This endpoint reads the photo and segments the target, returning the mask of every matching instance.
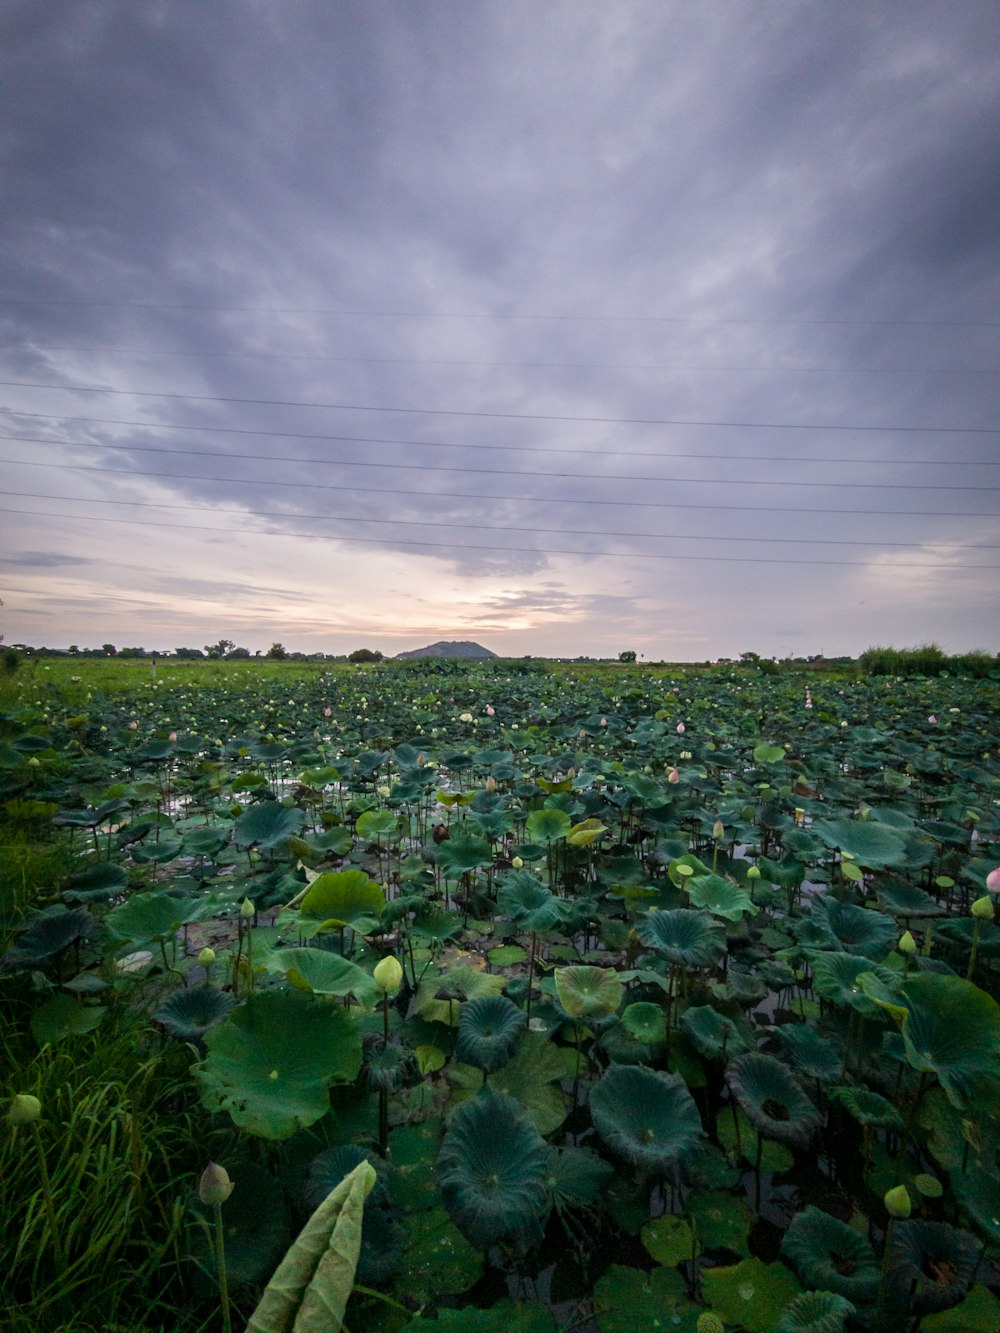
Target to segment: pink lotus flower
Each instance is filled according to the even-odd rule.
[[[138,723],[136,720],[132,720],[129,724],[129,729],[134,731],[138,729]]]
[[[492,705],[487,705],[485,711],[487,716],[493,717],[495,714],[495,710]]]
[[[168,739],[172,742],[177,742],[177,731],[170,731]]]
[[[989,892],[1000,894],[1000,867],[997,867],[986,876],[986,887]]]
[[[675,766],[668,775],[667,781],[672,784],[678,784],[681,780],[678,768]]]
[[[931,714],[928,718],[928,722],[931,724],[937,724],[937,719],[935,715]]]
[[[324,710],[324,716],[328,718],[332,717],[332,711],[333,713],[332,707],[328,706]]]
[[[607,727],[607,721],[605,717],[600,717],[600,727]]]
[[[683,721],[682,721],[677,724],[676,730],[678,734],[683,734],[686,729],[685,725]]]

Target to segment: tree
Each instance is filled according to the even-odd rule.
[[[280,642],[273,642],[267,653],[267,657],[273,660],[286,660],[288,657],[288,652]]]
[[[229,659],[245,660],[250,658],[250,651],[244,647],[234,647],[228,654]]]
[[[348,661],[352,663],[368,663],[379,662],[383,660],[383,656],[382,651],[363,648],[352,651],[348,656]]]
[[[220,639],[215,645],[205,645],[205,650],[206,654],[210,659],[217,660],[224,658],[228,653],[234,649],[236,645],[233,641],[226,639]]]
[[[180,660],[192,660],[204,658],[204,654],[201,649],[186,647],[179,647],[174,650],[174,657]]]
[[[621,651],[619,655],[619,662],[626,664],[631,664],[636,662],[636,652],[631,650]]]
[[[117,649],[115,645],[108,643],[102,645],[102,654],[109,657],[113,657],[117,655]]]

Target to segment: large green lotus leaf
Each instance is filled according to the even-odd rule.
[[[512,1056],[526,1021],[525,1014],[503,995],[480,997],[463,1003],[460,1013],[455,1051],[455,1059],[492,1074],[502,1068]]]
[[[875,977],[890,993],[899,983],[899,975],[884,966],[873,964],[869,958],[848,953],[822,951],[809,949],[805,951],[813,970],[813,987],[817,995],[835,1004],[848,1005],[866,1017],[876,1017],[880,1008],[861,981],[862,976]]]
[[[670,1214],[665,1214],[646,1224],[641,1230],[641,1239],[645,1248],[654,1261],[666,1267],[674,1267],[683,1262],[691,1262],[697,1258],[697,1240],[687,1219]]]
[[[132,859],[138,864],[163,864],[181,855],[184,850],[184,845],[180,837],[174,836],[165,836],[154,842],[147,842],[134,846],[131,850]]]
[[[195,919],[200,915],[198,903],[187,898],[177,898],[165,893],[149,891],[135,894],[124,903],[110,911],[105,919],[106,926],[113,937],[123,943],[138,944],[153,940],[171,939],[185,922]]]
[[[591,1091],[590,1103],[593,1122],[601,1137],[616,1154],[645,1174],[664,1175],[685,1152],[694,1146],[702,1134],[702,1124],[696,1105],[681,1076],[637,1066],[611,1065]]]
[[[465,835],[453,835],[436,847],[435,861],[446,878],[454,878],[474,869],[491,864],[493,858],[489,844],[486,840]]]
[[[606,826],[597,818],[589,818],[573,826],[566,836],[567,842],[573,846],[587,848],[591,847],[598,838],[608,831]]]
[[[360,1251],[364,1202],[376,1178],[376,1171],[367,1160],[354,1168],[315,1210],[277,1268],[247,1324],[247,1333],[290,1333],[294,1326],[295,1333],[329,1333],[340,1328],[352,1289]]]
[[[328,950],[306,947],[281,947],[255,951],[254,962],[269,973],[286,976],[291,983],[299,989],[308,993],[343,998],[351,995],[366,1009],[373,1009],[382,994],[370,974],[356,964]]]
[[[817,1290],[804,1293],[793,1300],[784,1310],[776,1327],[776,1333],[842,1333],[846,1317],[857,1313],[856,1307],[843,1297],[830,1291]]]
[[[459,1002],[483,996],[501,994],[507,984],[507,978],[499,974],[488,973],[465,962],[450,967],[435,975],[427,974],[419,983],[413,1007],[414,1014],[430,1023],[437,1022],[456,1027],[460,1017]]]
[[[1000,1299],[984,1285],[976,1284],[961,1303],[950,1310],[926,1316],[920,1322],[921,1333],[995,1333],[1000,1327]]]
[[[910,1291],[911,1310],[914,1315],[922,1315],[943,1311],[957,1304],[965,1294],[982,1257],[982,1246],[972,1234],[941,1222],[912,1219],[899,1223],[893,1231],[892,1256],[893,1269],[905,1288]]]
[[[784,1144],[760,1135],[754,1125],[739,1107],[735,1108],[735,1125],[733,1113],[734,1108],[732,1104],[718,1112],[715,1124],[717,1140],[734,1160],[741,1156],[750,1162],[755,1162],[758,1147],[761,1153],[761,1167],[763,1171],[778,1174],[791,1170],[794,1165],[794,1155],[791,1149]]]
[[[241,1288],[263,1282],[271,1275],[287,1246],[290,1237],[288,1212],[282,1187],[272,1174],[254,1162],[238,1161],[227,1169],[235,1188],[221,1207],[224,1231],[227,1274],[231,1287]],[[200,1223],[192,1238],[193,1255],[204,1271],[216,1273],[214,1231],[211,1207],[195,1199],[190,1208]]]
[[[879,1261],[865,1236],[846,1223],[810,1205],[794,1216],[782,1242],[781,1254],[792,1264],[806,1288],[833,1292],[862,1306],[875,1299],[879,1284]]]
[[[807,922],[798,923],[796,933],[803,944],[823,948],[841,949],[850,954],[866,957],[877,962],[882,960],[894,949],[900,930],[892,918],[869,908],[863,908],[852,903],[841,902],[829,895],[825,895],[814,902]]]
[[[462,918],[456,913],[440,909],[428,909],[426,905],[422,908],[417,909],[413,920],[408,927],[408,932],[413,940],[432,945],[440,945],[457,935],[464,929]],[[383,927],[387,922],[384,914],[381,921]]]
[[[252,806],[237,818],[234,824],[234,842],[239,847],[257,846],[266,850],[275,847],[301,828],[304,817],[302,811],[294,807],[286,807],[276,801],[264,801]]]
[[[968,1170],[953,1172],[951,1176],[951,1188],[964,1214],[992,1242],[1000,1232],[1000,1178],[995,1170],[983,1170],[976,1158],[970,1155]]]
[[[805,1148],[811,1140],[819,1125],[819,1116],[814,1105],[806,1096],[786,1066],[774,1057],[756,1052],[750,1052],[734,1060],[727,1069],[726,1078],[733,1093],[745,1113],[761,1134],[791,1147]]]
[[[842,1057],[831,1042],[819,1034],[811,1024],[803,1022],[782,1025],[776,1031],[776,1036],[796,1069],[799,1073],[822,1082],[829,1082],[840,1077],[842,1066]]]
[[[40,1047],[50,1044],[54,1045],[68,1037],[83,1035],[92,1031],[100,1025],[106,1013],[105,1007],[100,1005],[86,1005],[70,994],[57,994],[49,998],[31,1015],[30,1028],[33,1036]]]
[[[561,923],[563,916],[562,903],[534,875],[522,870],[504,877],[497,896],[497,904],[500,914],[525,929],[536,933],[547,930]]]
[[[663,1008],[658,1004],[646,1001],[629,1004],[621,1015],[621,1025],[629,1034],[642,1044],[653,1047],[662,1045],[666,1039],[666,1018]]]
[[[531,841],[546,844],[565,838],[572,830],[573,824],[569,815],[560,809],[544,808],[531,812],[526,822],[526,836]]]
[[[569,1073],[566,1055],[541,1033],[527,1031],[521,1038],[514,1055],[505,1066],[490,1076],[490,1086],[514,1098],[529,1116],[539,1133],[549,1135],[565,1121],[568,1111],[567,1099],[560,1085]],[[482,1083],[482,1074],[474,1067],[454,1060],[448,1068],[449,1080],[455,1085],[452,1100],[458,1102],[475,1095]]]
[[[791,1271],[779,1263],[766,1264],[755,1258],[747,1258],[735,1266],[710,1269],[705,1272],[702,1280],[704,1297],[712,1309],[725,1320],[748,1333],[776,1333],[785,1307],[803,1292]]]
[[[610,969],[586,965],[575,965],[555,970],[554,977],[557,996],[564,1010],[573,1018],[590,1018],[608,1015],[616,1012],[621,1002],[622,984],[618,974]]]
[[[908,883],[896,876],[883,878],[877,885],[877,896],[880,907],[887,913],[905,918],[935,916],[943,915],[943,909],[940,903],[924,890]]]
[[[372,841],[396,832],[398,824],[397,817],[392,811],[385,809],[363,811],[356,822],[356,830],[359,837],[367,841]]]
[[[753,1219],[749,1209],[742,1199],[721,1190],[695,1190],[689,1194],[686,1205],[688,1215],[696,1225],[699,1242],[707,1249],[724,1248],[746,1256],[749,1252],[747,1238]]]
[[[612,1264],[595,1283],[593,1297],[594,1310],[601,1333],[635,1333],[662,1329],[671,1333],[696,1333],[698,1317],[704,1310],[688,1301],[683,1278],[677,1270],[659,1267],[648,1273],[641,1269]]]
[[[843,819],[816,820],[810,830],[821,839],[826,846],[848,852],[858,864],[870,870],[883,869],[904,864],[906,860],[906,842],[897,830],[875,820]]]
[[[516,1101],[487,1084],[454,1111],[437,1162],[437,1175],[443,1201],[453,1221],[469,1242],[483,1250],[502,1241],[531,1243],[540,1239],[547,1164],[546,1143]]]
[[[228,1111],[237,1126],[267,1139],[282,1140],[320,1119],[329,1108],[329,1088],[336,1083],[353,1081],[361,1068],[361,1040],[352,1020],[343,1008],[288,992],[264,992],[252,997],[206,1037],[207,1056],[192,1069],[201,1086],[201,1100],[210,1111]]]
[[[546,1191],[549,1205],[561,1211],[592,1206],[614,1174],[613,1167],[589,1148],[573,1147],[556,1148],[550,1145],[547,1149]]]
[[[873,1125],[890,1129],[901,1133],[904,1129],[903,1120],[895,1106],[884,1097],[870,1090],[840,1085],[828,1089],[828,1096],[845,1107],[853,1118],[863,1125]]]
[[[386,905],[385,895],[381,887],[369,879],[363,870],[347,870],[324,873],[314,880],[301,902],[300,912],[304,916],[322,919],[324,927],[347,927],[363,933],[373,929]]]
[[[648,910],[637,919],[636,928],[639,938],[671,963],[689,967],[707,966],[715,963],[726,947],[723,927],[707,912],[683,909],[666,911]]]
[[[60,909],[42,914],[23,932],[0,959],[0,968],[12,971],[25,968],[36,968],[54,958],[75,941],[86,937],[97,928],[97,921],[86,908]]]
[[[706,909],[714,915],[734,922],[740,920],[745,915],[756,916],[759,910],[753,903],[748,893],[735,884],[715,874],[689,878],[685,884],[692,906]]]
[[[869,997],[901,1021],[904,1046],[911,1067],[923,1073],[936,1073],[952,1104],[960,1109],[967,1108],[979,1097],[990,1107],[1000,1087],[1000,1005],[976,985],[957,976],[925,971],[908,977],[893,994],[870,974],[862,974],[859,980]]]
[[[208,1031],[226,1018],[238,1002],[233,995],[211,986],[199,986],[177,990],[152,1014],[152,1021],[160,1025],[170,1036],[182,1041],[200,1043]]]
[[[697,1051],[707,1059],[724,1061],[752,1049],[733,1020],[721,1014],[710,1005],[689,1007],[682,1015],[680,1021],[681,1029]]]
[[[122,893],[128,881],[128,875],[124,867],[110,862],[100,862],[90,865],[85,869],[70,876],[60,896],[66,901],[84,901],[97,898],[106,898]]]

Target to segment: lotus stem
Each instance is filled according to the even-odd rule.
[[[224,1227],[221,1212],[221,1204],[217,1202],[213,1204],[218,1281],[223,1323],[223,1333],[232,1333],[232,1327],[225,1252]]]
[[[976,965],[978,952],[980,929],[980,922],[978,918],[974,918],[974,924],[970,956],[966,976],[966,981],[972,981]]]

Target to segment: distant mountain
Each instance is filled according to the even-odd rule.
[[[474,642],[468,641],[440,641],[423,648],[397,654],[397,660],[432,657],[437,658],[484,659],[496,658],[498,655]]]

